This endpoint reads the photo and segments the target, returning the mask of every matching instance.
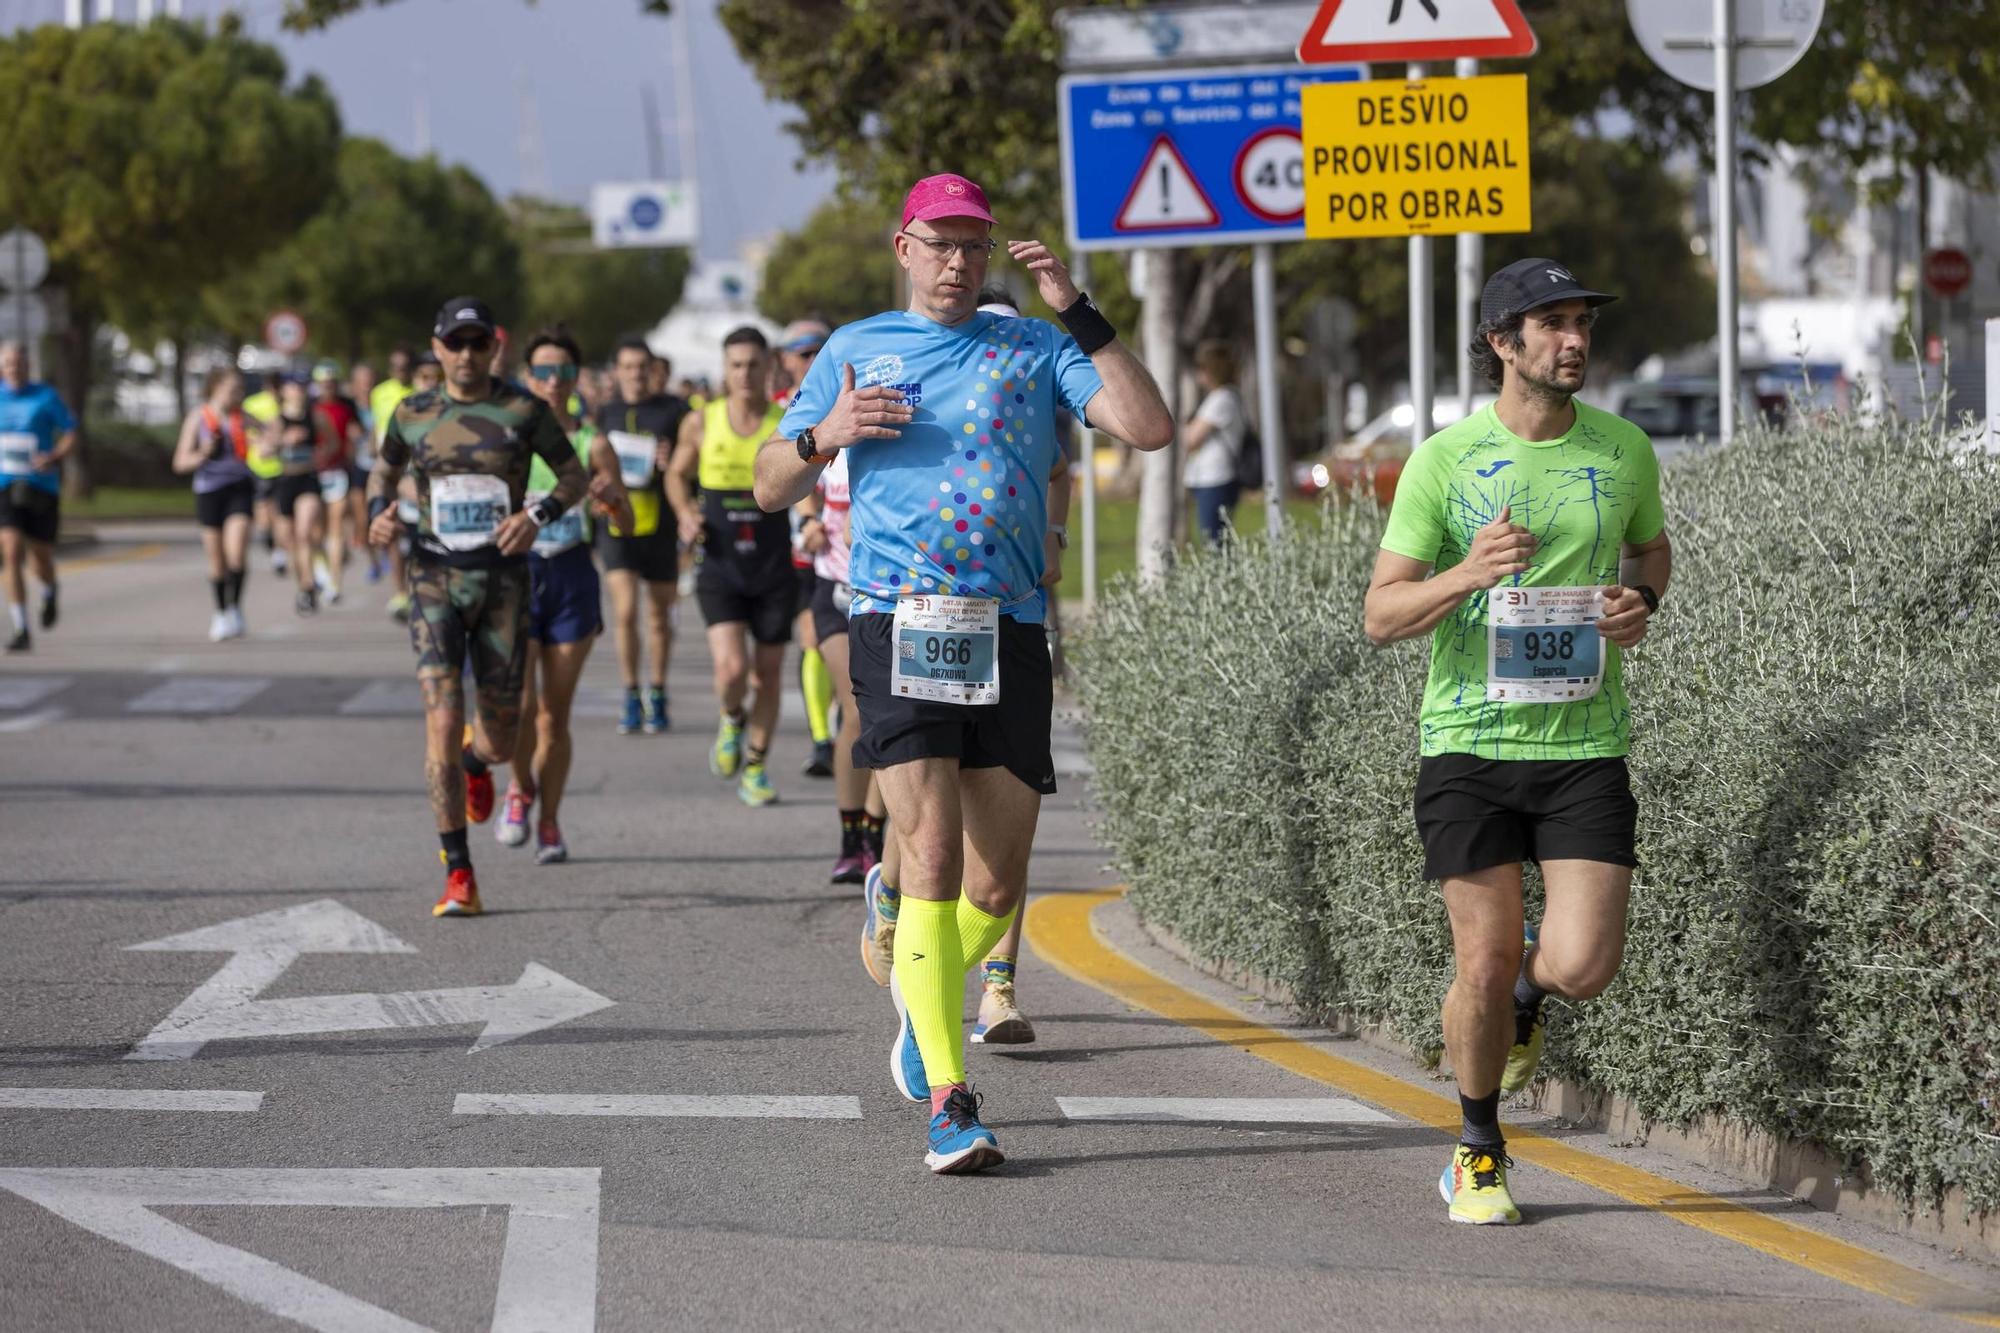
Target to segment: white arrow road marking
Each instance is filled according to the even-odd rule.
[[[621,1094],[460,1094],[454,1099],[454,1115],[538,1115],[628,1117],[706,1117],[751,1118],[861,1119],[860,1099],[851,1096],[669,1095]]]
[[[1064,1117],[1073,1120],[1164,1121],[1259,1123],[1394,1123],[1394,1117],[1360,1102],[1342,1098],[1189,1098],[1167,1097],[1058,1097],[1057,1102]]]
[[[595,1325],[600,1172],[595,1168],[385,1169],[0,1169],[0,1186],[94,1232],[197,1276],[257,1308],[326,1333],[423,1333],[423,1327],[247,1251],[216,1242],[150,1211],[158,1207],[273,1205],[373,1208],[506,1207],[509,1213],[491,1328],[498,1333],[588,1333]]]
[[[265,1094],[260,1091],[115,1089],[99,1088],[30,1088],[0,1087],[0,1109],[225,1112],[253,1113],[259,1110]]]
[[[176,1060],[192,1058],[207,1041],[482,1023],[483,1031],[469,1049],[476,1052],[596,1011],[616,1003],[538,964],[529,963],[514,984],[380,994],[329,995],[266,1000],[256,998],[304,953],[413,953],[417,951],[374,923],[330,899],[247,917],[133,946],[142,951],[230,952],[236,955],[128,1053],[128,1060]]]

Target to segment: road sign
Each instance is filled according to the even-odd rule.
[[[1238,197],[1252,213],[1275,225],[1295,225],[1302,221],[1305,201],[1302,133],[1287,126],[1273,127],[1253,135],[1238,154],[1233,177]]]
[[[1102,7],[1060,10],[1054,18],[1063,42],[1062,66],[1065,70],[1144,67],[1196,61],[1222,63],[1292,59],[1299,37],[1319,6],[1314,2],[1245,4],[1237,0],[1233,3],[1163,6],[1149,5],[1142,8]]]
[[[1287,166],[1285,137],[1299,134],[1302,90],[1316,84],[1358,81],[1366,73],[1361,67],[1280,65],[1065,76],[1059,83],[1059,100],[1066,231],[1075,250],[1122,249],[1304,239],[1306,233],[1295,207],[1287,211],[1286,182],[1303,171]],[[1251,175],[1247,188],[1238,179],[1246,169]]]
[[[20,340],[31,343],[47,335],[53,324],[46,299],[38,292],[17,290],[0,296],[0,338]]]
[[[0,235],[0,290],[14,292],[29,291],[41,285],[48,273],[49,259],[46,246],[38,235],[17,226]]]
[[[1305,90],[1306,233],[1317,239],[1471,232],[1523,232],[1532,229],[1526,76],[1495,75],[1463,79],[1319,85]]]
[[[1971,283],[1973,272],[1971,259],[1964,251],[1954,248],[1941,248],[1927,252],[1923,264],[1923,278],[1926,285],[1936,295],[1946,298],[1953,298],[1964,292]]]
[[[1811,45],[1822,20],[1825,0],[1733,0],[1736,30],[1734,87],[1740,90],[1766,85],[1793,67]],[[1714,0],[1625,0],[1632,33],[1650,58],[1673,78],[1695,88],[1713,91],[1717,86]]]
[[[538,964],[529,963],[514,984],[383,994],[346,994],[262,1000],[256,998],[305,953],[415,953],[411,947],[366,918],[330,899],[255,915],[129,947],[138,951],[229,952],[232,960],[198,988],[128,1054],[127,1060],[189,1060],[209,1041],[264,1038],[434,1026],[484,1025],[469,1050],[476,1052],[602,1009],[616,1003]]]
[[[286,355],[295,355],[304,349],[308,338],[308,327],[303,317],[296,312],[288,309],[280,309],[267,318],[263,329],[266,345],[273,350]]]
[[[1298,59],[1309,64],[1348,61],[1419,62],[1530,56],[1538,43],[1516,0],[1324,0],[1298,47]]]
[[[599,183],[592,190],[592,240],[598,248],[651,248],[691,246],[698,240],[698,212],[694,187],[688,183],[652,182]]]

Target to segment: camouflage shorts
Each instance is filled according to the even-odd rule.
[[[498,699],[518,699],[523,686],[527,643],[530,577],[526,560],[489,568],[462,569],[417,561],[409,567],[411,610],[409,621],[412,643],[418,656],[418,677],[442,676],[456,680],[463,672],[469,651],[475,687],[481,694]]]

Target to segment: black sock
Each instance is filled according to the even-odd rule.
[[[262,531],[261,536],[262,545],[267,553],[275,550],[275,533],[273,528],[267,528]]]
[[[1547,991],[1533,985],[1528,976],[1526,957],[1513,992],[1516,1029],[1515,1045],[1526,1045],[1530,1039],[1543,1002],[1547,997]]]
[[[464,827],[439,834],[440,843],[445,855],[447,868],[451,870],[471,870],[471,864],[468,845],[468,833]]]
[[[471,746],[467,745],[462,749],[461,760],[463,770],[470,776],[479,777],[486,776],[489,772],[489,764],[477,755]]]
[[[731,711],[725,712],[724,716],[737,726],[743,727],[747,725],[747,711],[741,708]]]
[[[245,578],[245,571],[241,569],[228,571],[227,580],[229,586],[228,595],[228,603],[231,608],[240,606]]]
[[[767,747],[759,747],[752,745],[746,745],[744,753],[745,762],[747,766],[761,766],[765,764],[767,759]]]
[[[1461,1142],[1467,1146],[1498,1150],[1505,1146],[1498,1120],[1498,1105],[1501,1092],[1497,1089],[1484,1097],[1472,1098],[1460,1093],[1462,1120]]]
[[[864,827],[867,816],[864,810],[857,809],[853,810],[842,809],[838,811],[840,822],[843,832],[858,831]]]
[[[227,577],[210,580],[216,607],[218,611],[227,611],[229,606],[229,597],[230,581]]]

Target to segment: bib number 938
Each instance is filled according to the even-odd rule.
[[[1503,588],[1495,588],[1488,596],[1489,659],[1486,697],[1490,703],[1558,703],[1592,698],[1601,687],[1604,665],[1603,639],[1594,626],[1602,618],[1603,588],[1591,587]]]

